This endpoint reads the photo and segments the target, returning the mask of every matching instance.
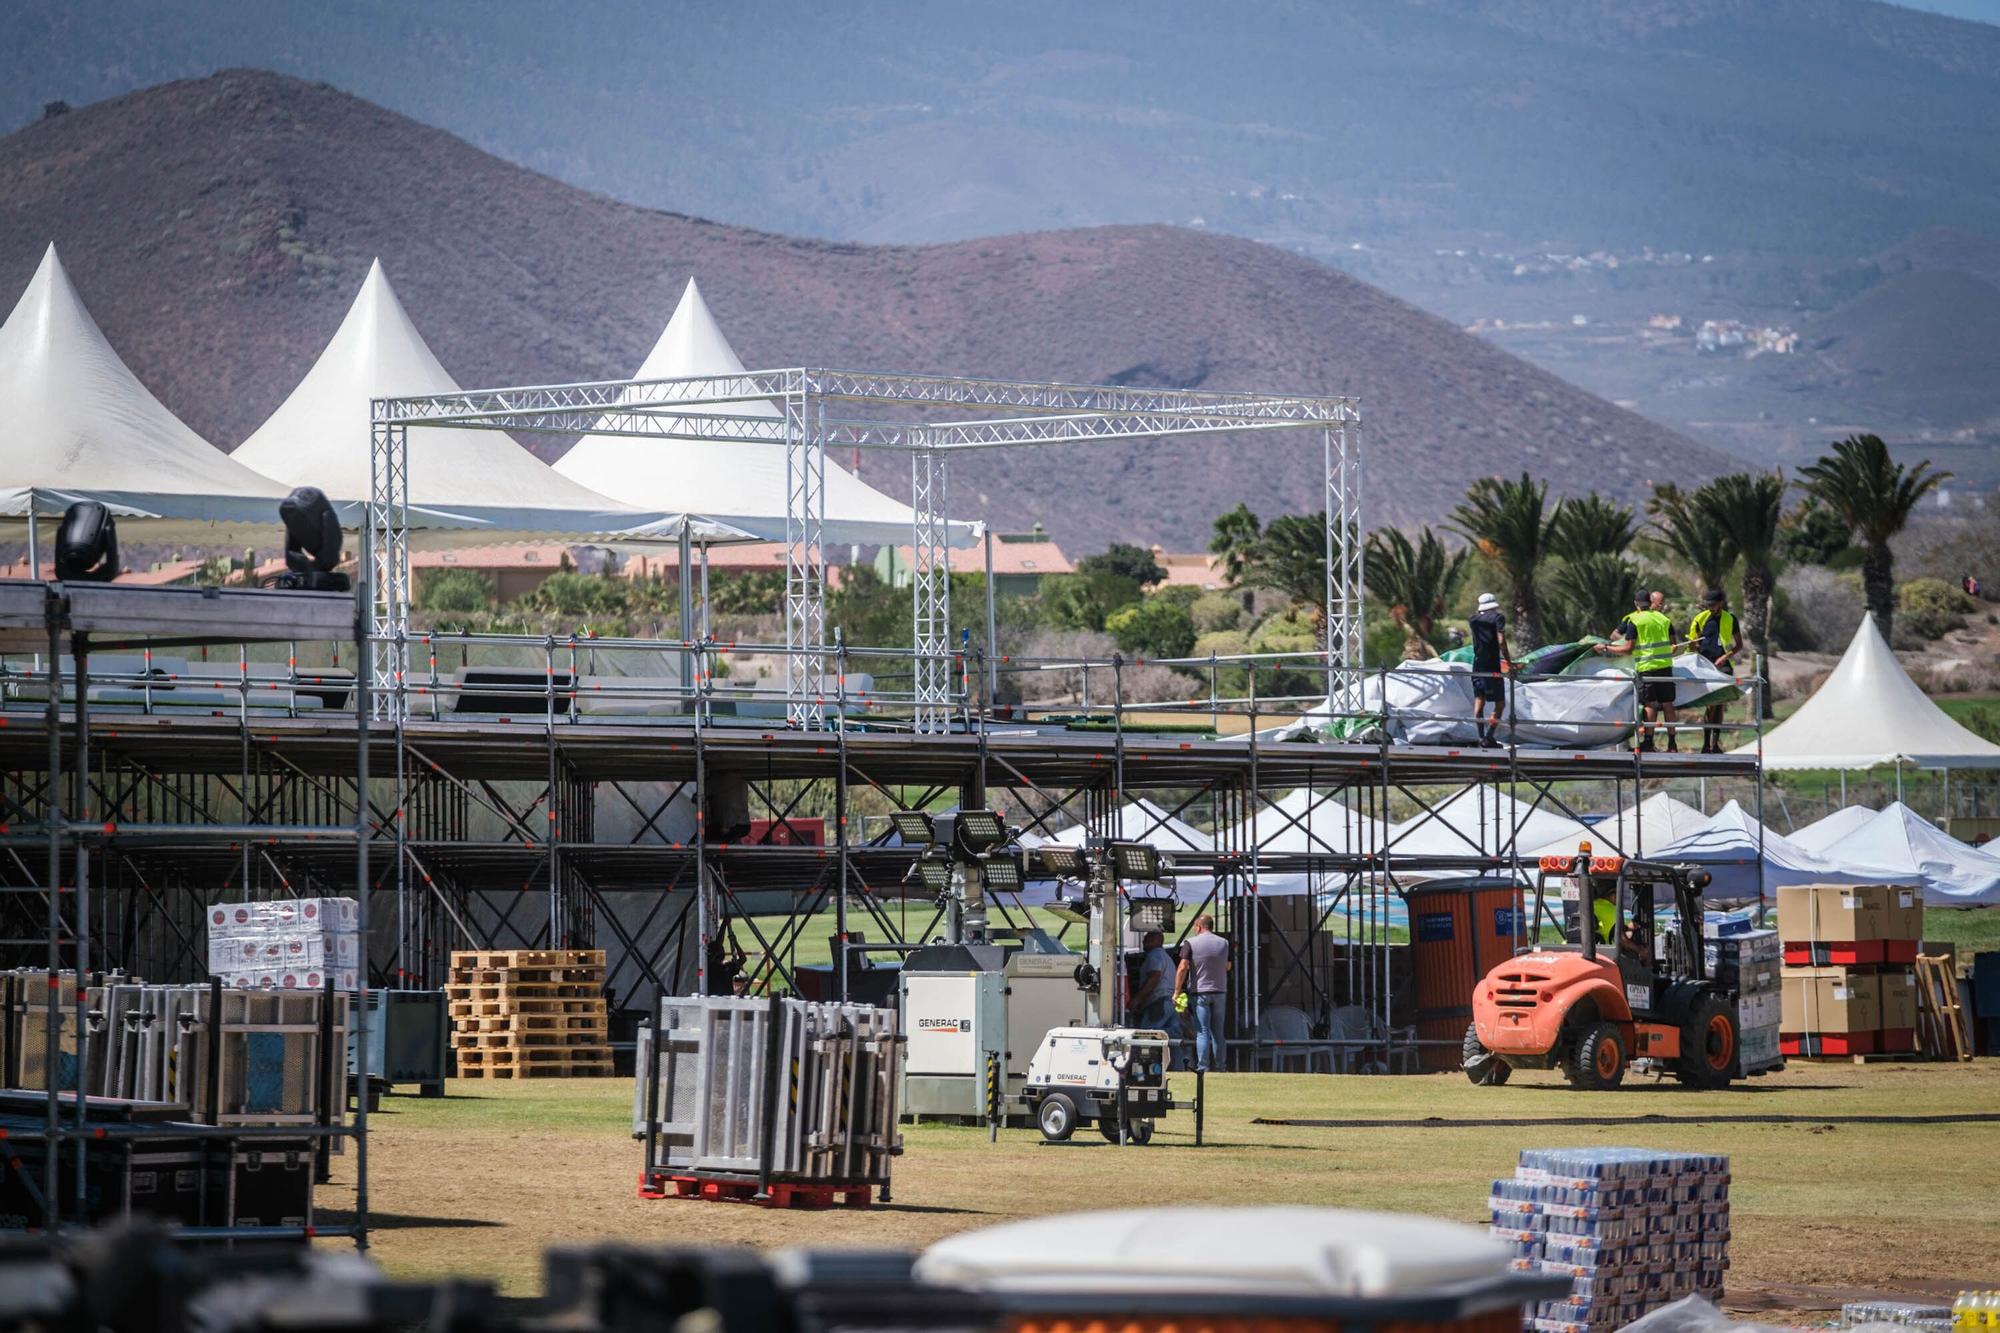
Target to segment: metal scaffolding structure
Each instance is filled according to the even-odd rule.
[[[360,655],[312,667],[296,642],[260,666],[249,654],[161,671],[151,656],[99,675],[120,711],[77,724],[74,742],[10,670],[0,674],[0,797],[12,823],[40,818],[64,745],[89,744],[98,892],[75,929],[102,963],[169,979],[200,976],[203,907],[223,897],[359,895],[384,923],[367,960],[376,985],[436,985],[454,948],[607,947],[617,1015],[653,1013],[659,995],[711,991],[739,941],[752,987],[847,998],[866,981],[871,952],[930,939],[943,912],[909,876],[914,857],[873,814],[945,803],[993,805],[1032,834],[1081,825],[1091,833],[1148,838],[1126,811],[1138,795],[1210,829],[1213,846],[1178,855],[1186,881],[1237,944],[1231,1048],[1254,1062],[1267,1004],[1352,1020],[1351,1054],[1370,1066],[1416,1048],[1397,912],[1408,880],[1442,871],[1520,873],[1517,830],[1480,826],[1463,847],[1417,855],[1365,833],[1468,788],[1504,789],[1528,810],[1566,808],[1579,781],[1620,796],[1650,780],[1757,779],[1757,758],[1552,749],[1462,749],[1394,743],[1383,725],[1300,744],[1271,731],[1362,691],[1362,478],[1358,410],[1352,400],[791,369],[679,380],[531,386],[374,403]],[[1126,660],[1034,660],[951,644],[948,469],[955,452],[1070,442],[1189,438],[1274,430],[1318,433],[1326,511],[1325,645],[1314,651],[1160,663],[1207,682],[1206,697],[1172,703],[1133,701]],[[786,571],[782,643],[721,645],[686,624],[677,640],[535,637],[412,629],[410,427],[739,441],[784,449]],[[903,646],[849,643],[825,615],[826,450],[891,449],[911,456],[914,642]],[[1075,682],[1064,720],[1031,722],[997,702],[995,681],[1040,671]],[[17,950],[22,897],[45,882],[0,836],[0,950]],[[782,697],[718,684],[708,664],[723,648],[782,658]],[[831,917],[830,966],[802,964],[802,944]],[[360,830],[360,858],[310,831],[331,822]],[[646,676],[644,662],[694,663],[670,679]],[[1163,734],[1155,724],[1174,716],[1207,734]],[[194,830],[186,837],[146,837],[140,823]]]

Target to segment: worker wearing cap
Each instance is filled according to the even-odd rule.
[[[1487,592],[1479,594],[1476,613],[1467,620],[1471,631],[1474,710],[1473,716],[1479,744],[1483,747],[1497,746],[1497,730],[1505,706],[1506,684],[1504,676],[1511,658],[1505,633],[1506,619],[1494,594]],[[1492,722],[1486,722],[1486,710],[1489,702],[1492,706]]]
[[[1678,751],[1673,727],[1677,720],[1674,702],[1676,688],[1673,675],[1674,636],[1672,622],[1665,612],[1665,593],[1655,590],[1636,599],[1641,604],[1621,621],[1613,641],[1596,646],[1595,653],[1632,656],[1635,684],[1644,713],[1637,750],[1653,752],[1655,724],[1665,723],[1668,752]]]
[[[1726,606],[1726,597],[1722,589],[1713,587],[1705,591],[1702,609],[1691,619],[1688,632],[1688,647],[1718,668],[1730,669],[1731,660],[1740,647],[1735,618]],[[1704,711],[1702,754],[1719,754],[1725,752],[1720,729],[1726,706],[1712,703]]]

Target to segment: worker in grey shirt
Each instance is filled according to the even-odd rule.
[[[1172,1015],[1177,969],[1172,957],[1165,949],[1163,932],[1146,931],[1142,939],[1143,956],[1138,984],[1132,995],[1131,1011],[1140,1029],[1165,1030]]]
[[[1194,920],[1191,932],[1181,945],[1175,990],[1190,994],[1190,1011],[1194,1020],[1196,1065],[1199,1070],[1221,1069],[1225,1059],[1226,984],[1231,965],[1229,942],[1213,932],[1213,918],[1205,913]]]

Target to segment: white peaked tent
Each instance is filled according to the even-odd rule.
[[[1876,817],[1878,812],[1865,806],[1845,806],[1803,828],[1794,830],[1788,837],[1796,845],[1816,854],[1821,853]]]
[[[1953,838],[1898,801],[1876,813],[1822,852],[1825,859],[1837,865],[1877,867],[1886,872],[1880,882],[1918,886],[1927,903],[1960,905],[2000,903],[2000,860]]]
[[[344,320],[307,374],[272,415],[234,452],[233,459],[292,485],[312,485],[346,505],[368,500],[371,487],[371,398],[451,393],[460,387],[433,355],[394,291],[378,260],[372,265]],[[415,427],[408,431],[409,496],[412,526],[470,527],[484,532],[593,534],[665,532],[674,525],[665,515],[615,501],[559,474],[502,432]]]
[[[1177,851],[1211,851],[1214,846],[1212,838],[1149,800],[1141,798],[1120,808],[1118,826],[1124,839],[1149,843],[1170,854]],[[1030,846],[1052,843],[1059,846],[1081,847],[1090,832],[1086,825],[1075,824],[1048,837],[1024,835],[1023,843]]]
[[[1379,851],[1384,838],[1384,822],[1364,815],[1345,804],[1307,788],[1297,788],[1271,803],[1260,803],[1255,814],[1242,825],[1240,844],[1267,853],[1338,855]]]
[[[1933,703],[1906,674],[1869,615],[1865,616],[1834,672],[1794,714],[1763,737],[1763,763],[1767,769],[1858,769],[1905,764],[1937,769],[2000,767],[2000,747],[1961,726]],[[1756,753],[1755,743],[1738,748],[1737,754]]]
[[[145,518],[147,537],[169,540],[231,539],[226,533],[246,527],[273,528],[278,524],[276,505],[289,488],[224,455],[174,416],[125,365],[86,309],[51,245],[0,332],[0,428],[6,442],[0,453],[0,517],[59,514],[77,500],[101,501],[122,519]]]
[[[1590,824],[1584,834],[1569,834],[1533,849],[1523,860],[1549,855],[1577,855],[1581,844],[1587,840],[1596,854],[1652,857],[1662,849],[1699,830],[1708,820],[1698,809],[1662,791],[1610,817]]]
[[[1721,899],[1770,898],[1784,885],[1818,883],[1843,884],[1887,882],[1885,870],[1839,862],[1817,855],[1765,826],[1761,828],[1762,873],[1759,877],[1760,825],[1733,799],[1694,832],[1648,855],[1648,859],[1692,862],[1710,871],[1712,878],[1706,897]]]
[[[651,438],[590,434],[577,441],[553,466],[566,477],[640,507],[697,515],[759,540],[786,540],[786,448],[779,443]],[[711,313],[692,278],[664,331],[633,377],[639,381],[741,374],[746,370]],[[831,543],[906,544],[912,539],[913,513],[908,505],[872,488],[830,460],[825,468],[824,538]],[[773,402],[759,400],[715,405],[712,414],[777,418],[780,411]],[[952,524],[953,545],[971,544],[973,525]]]
[[[1451,797],[1444,803],[1388,830],[1388,852],[1393,855],[1460,856],[1502,856],[1508,853],[1511,841],[1524,863],[1532,850],[1568,838],[1590,837],[1588,826],[1556,811],[1517,800],[1495,787],[1471,786]]]

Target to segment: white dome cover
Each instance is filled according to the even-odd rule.
[[[786,540],[786,448],[778,443],[650,438],[590,433],[579,440],[553,465],[562,475],[635,505],[698,515],[762,540]],[[746,369],[717,323],[692,278],[667,325],[633,379],[660,380],[743,374]],[[826,541],[874,544],[906,543],[912,538],[913,514],[908,505],[871,487],[829,460],[825,468],[824,535]],[[716,404],[711,413],[776,418],[780,409],[768,400]],[[955,545],[970,541],[970,525],[954,524]]]
[[[277,525],[276,503],[289,488],[223,454],[174,416],[121,360],[81,301],[52,244],[0,332],[0,411],[8,443],[0,455],[0,515],[58,514],[75,500],[100,500],[120,515],[183,521],[192,525],[221,522]]]
[[[309,371],[279,408],[236,450],[233,458],[292,485],[314,485],[339,502],[365,502],[370,496],[371,398],[457,393],[460,387],[427,346],[377,260],[372,265],[344,320]],[[564,477],[500,431],[414,427],[408,431],[409,503],[428,512],[412,516],[412,526],[433,525],[440,516],[451,516],[446,526],[473,526],[487,532],[608,534],[660,526],[663,515],[623,504]]]
[[[1242,1207],[1186,1206],[1061,1214],[965,1232],[933,1244],[916,1260],[915,1273],[922,1281],[1001,1291],[1128,1293],[1151,1295],[1244,1293],[1265,1296],[1381,1298],[1430,1294],[1445,1287],[1504,1275],[1509,1264],[1506,1249],[1479,1229],[1451,1221],[1389,1213],[1297,1206]],[[1162,1243],[1162,1237],[1199,1238],[1200,1262],[1190,1264],[1185,1247]]]

